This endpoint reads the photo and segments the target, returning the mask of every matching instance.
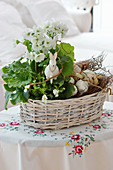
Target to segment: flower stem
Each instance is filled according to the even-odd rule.
[[[37,62],[35,62],[35,71],[37,74]]]

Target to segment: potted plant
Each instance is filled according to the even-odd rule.
[[[94,101],[94,97],[98,98],[98,95],[92,94],[89,98],[89,100],[84,103],[84,97],[80,98],[80,96],[88,92],[89,85],[92,85],[99,89],[103,90],[104,87],[100,87],[99,84],[103,77],[100,74],[96,75],[93,70],[95,67],[91,70],[85,68],[85,70],[81,67],[84,67],[84,63],[82,65],[73,63],[75,62],[74,53],[74,46],[71,46],[69,43],[61,42],[61,38],[65,35],[68,30],[67,26],[59,22],[54,21],[50,21],[42,25],[29,30],[24,33],[23,40],[16,40],[17,45],[20,43],[26,46],[26,52],[19,60],[15,61],[2,69],[3,73],[2,77],[5,82],[4,87],[6,91],[5,96],[6,100],[5,105],[5,109],[7,109],[7,104],[9,100],[14,105],[21,102],[21,116],[23,121],[32,126],[46,129],[53,127],[53,129],[74,126],[72,125],[77,124],[75,120],[79,120],[81,114],[83,118],[83,108],[87,108],[90,102],[92,103],[91,96]],[[94,60],[88,60],[85,64],[88,68],[91,67],[91,63],[95,63]],[[94,107],[98,110],[99,116],[102,109],[103,108],[99,109],[96,102],[96,105],[90,105],[89,108]],[[102,93],[100,99],[103,102],[105,98],[105,94]],[[90,119],[87,120],[87,115],[82,123],[90,121]],[[78,116],[75,116],[75,111],[79,108],[78,112]],[[97,118],[97,114],[96,116],[93,118]]]

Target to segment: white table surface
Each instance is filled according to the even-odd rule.
[[[113,170],[113,163],[112,159],[113,155],[113,103],[109,102],[105,102],[103,108],[105,109],[101,118],[94,121],[88,124],[82,125],[67,129],[55,131],[47,130],[42,130],[32,128],[25,125],[20,121],[19,110],[19,106],[8,109],[8,111],[1,111],[0,114],[0,170],[11,170],[15,169],[20,170],[59,170],[75,170],[75,165],[78,170],[95,170],[93,169],[100,170]],[[77,146],[81,150],[77,152]],[[102,165],[99,163],[103,161]],[[104,163],[104,159],[106,159]],[[9,158],[12,157],[12,159]]]

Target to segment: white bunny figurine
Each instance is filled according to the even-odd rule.
[[[56,51],[54,55],[51,54],[53,53],[50,53],[49,57],[50,55],[50,59],[49,64],[45,69],[45,71],[46,79],[50,78],[58,74],[59,73],[59,69],[57,65],[56,64],[57,53]],[[53,81],[53,79],[50,79],[51,85]],[[57,77],[53,78],[56,79],[57,79]]]

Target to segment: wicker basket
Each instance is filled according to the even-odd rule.
[[[32,126],[36,128],[47,129],[51,129],[55,130],[57,129],[68,128],[73,126],[82,124],[90,122],[95,119],[99,118],[101,116],[103,104],[105,100],[106,94],[101,91],[96,93],[77,98],[73,98],[65,100],[49,100],[45,105],[42,101],[38,100],[33,100],[29,99],[27,103],[21,103],[20,106],[20,114],[22,121],[26,123],[27,125]]]

